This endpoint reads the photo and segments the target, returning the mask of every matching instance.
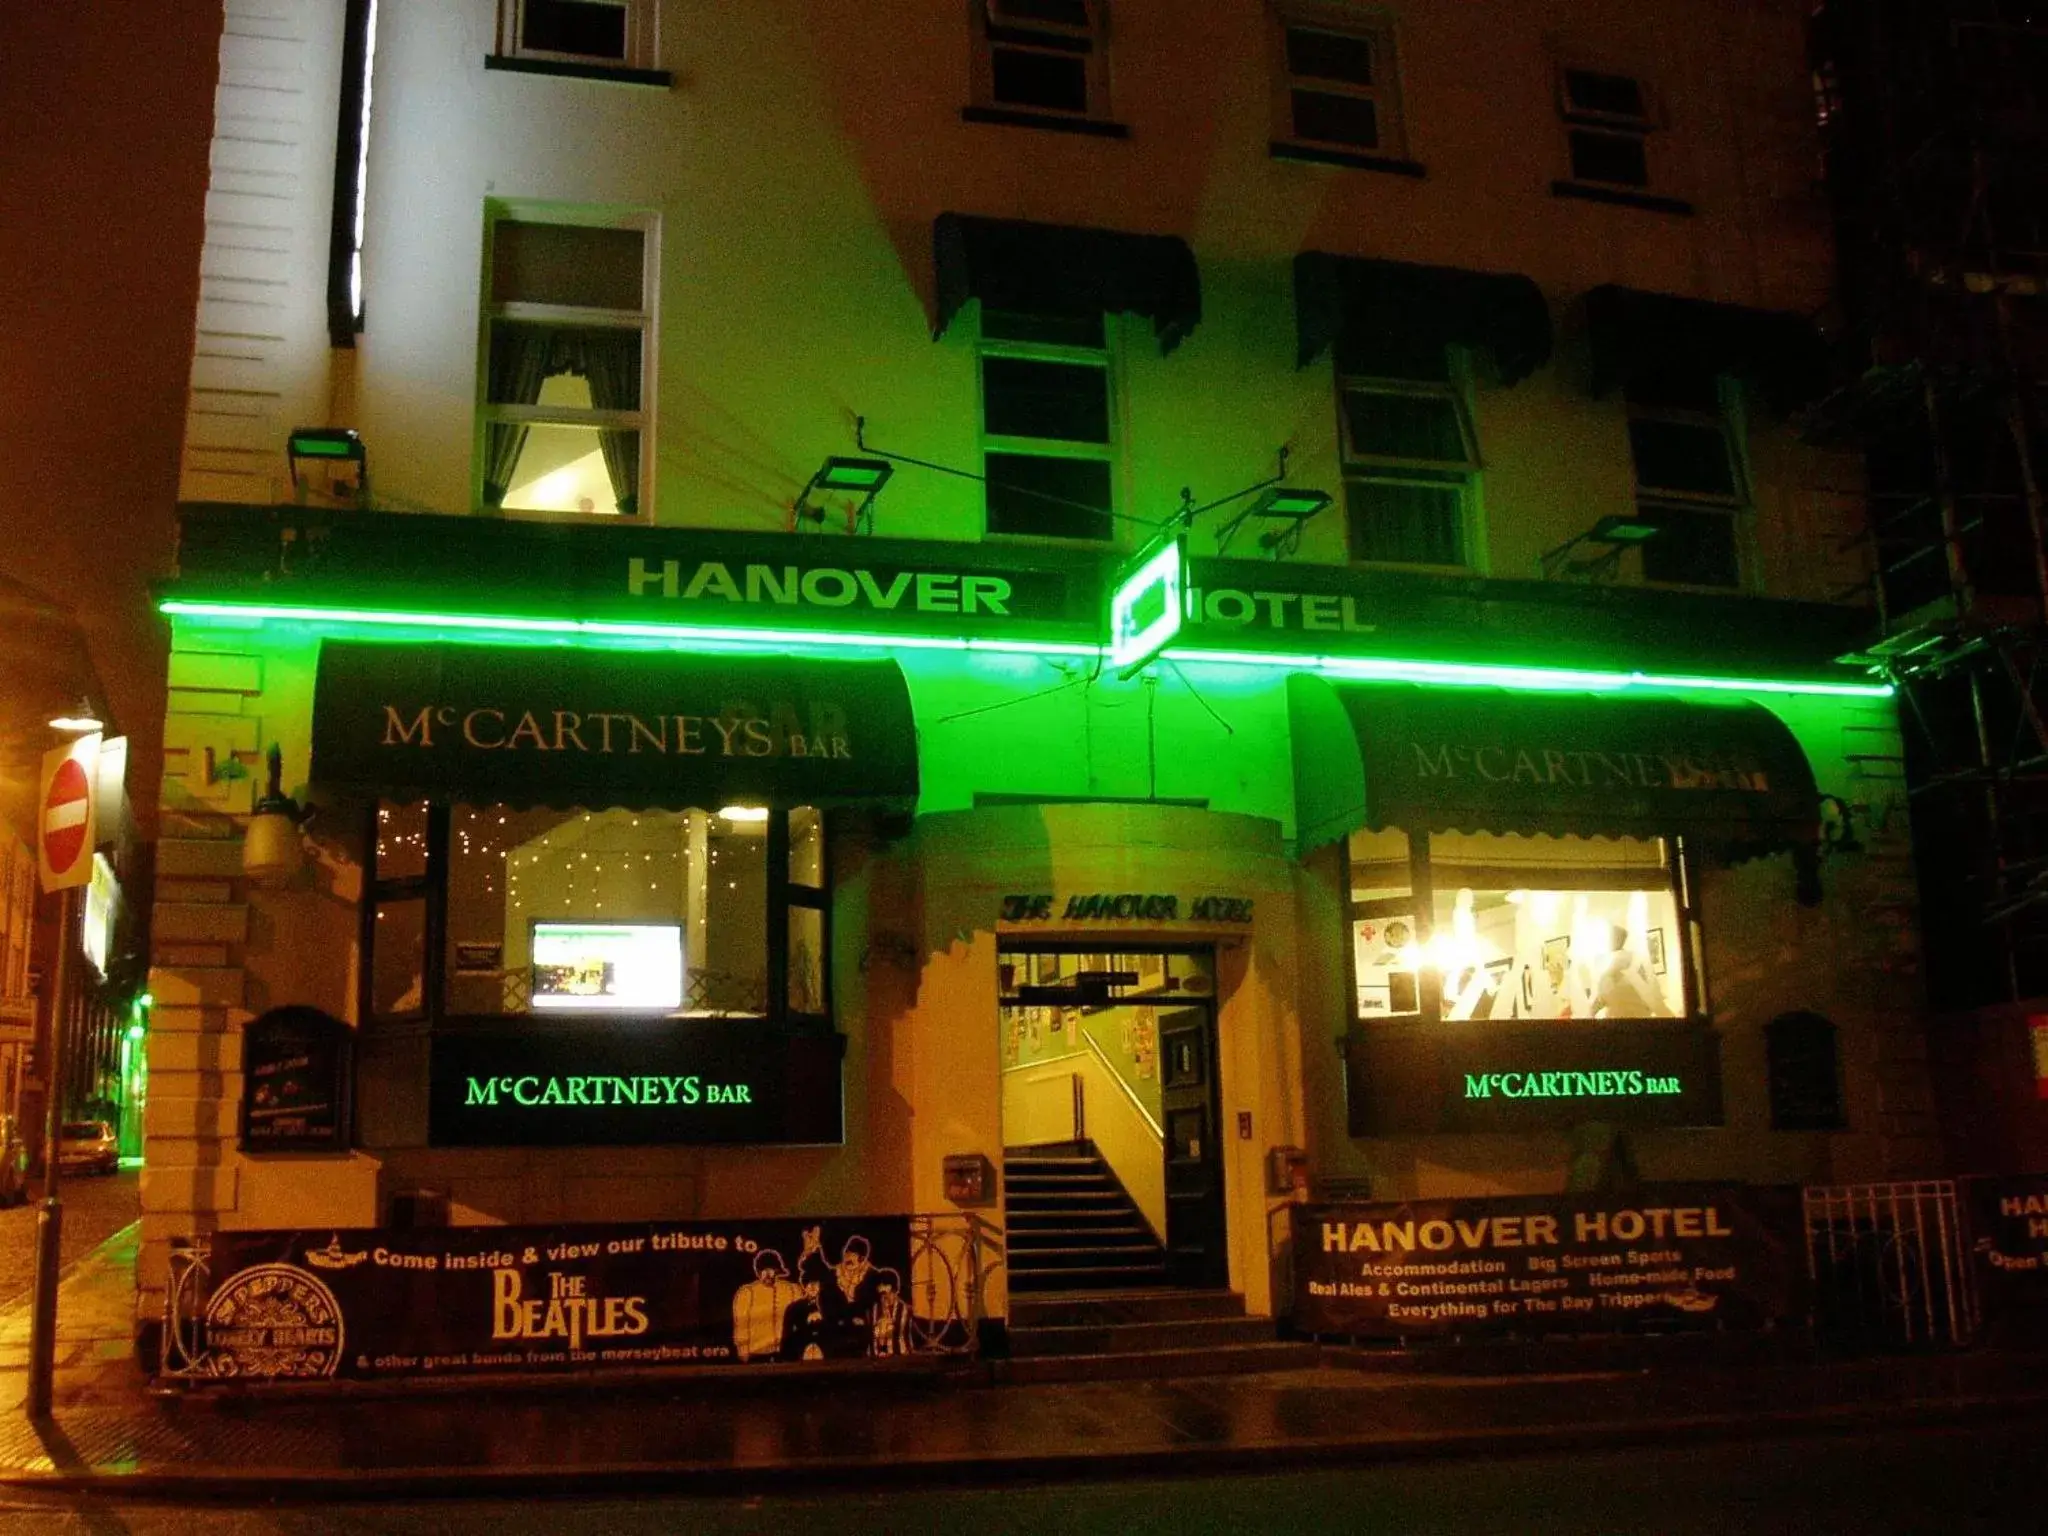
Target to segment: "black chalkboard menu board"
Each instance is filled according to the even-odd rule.
[[[251,1021],[245,1030],[241,1146],[247,1152],[328,1150],[345,1151],[350,1145],[351,1030],[345,1022],[311,1006],[289,1006],[270,1010]]]

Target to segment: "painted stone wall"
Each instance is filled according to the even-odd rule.
[[[919,1210],[944,1209],[943,1160],[947,1154],[979,1152],[999,1164],[1003,1145],[997,955],[1001,939],[1098,943],[1212,943],[1216,949],[1221,1121],[1230,1282],[1256,1314],[1271,1307],[1263,1165],[1267,1146],[1300,1142],[1302,1121],[1294,1038],[1298,954],[1293,871],[1276,822],[1182,806],[1055,804],[993,807],[928,816],[888,858],[892,898],[871,942],[917,964],[915,985],[897,993],[887,1012],[870,997],[874,1050],[886,1031],[893,1051],[895,1094],[911,1106],[911,1182]],[[1130,920],[1068,922],[1061,917],[1067,893],[1138,892],[1182,895],[1216,893],[1251,899],[1250,924]],[[1003,895],[1055,894],[1050,920],[1002,921]],[[992,1285],[991,1306],[1004,1311],[1007,1291]],[[1239,1132],[1239,1116],[1249,1116],[1249,1136]],[[1000,1228],[1000,1209],[984,1212]]]

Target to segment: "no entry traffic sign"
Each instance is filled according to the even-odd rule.
[[[38,863],[41,888],[46,892],[86,885],[90,879],[96,836],[94,784],[101,741],[99,733],[91,733],[44,755],[38,808]]]

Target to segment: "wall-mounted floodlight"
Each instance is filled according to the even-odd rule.
[[[1592,527],[1540,556],[1540,568],[1546,579],[1560,574],[1578,576],[1603,576],[1611,573],[1627,549],[1642,546],[1663,532],[1660,524],[1638,517],[1611,514],[1600,517]],[[1567,556],[1582,544],[1603,545],[1601,552],[1584,559],[1566,560]]]
[[[1269,524],[1258,540],[1261,547],[1269,551],[1285,553],[1298,547],[1303,527],[1330,505],[1332,498],[1325,491],[1284,486],[1269,487],[1248,508],[1247,516]]]
[[[847,512],[847,531],[851,533],[869,530],[872,504],[894,472],[894,464],[879,458],[835,456],[829,456],[804,487],[792,507],[793,523],[822,525],[828,517],[827,508],[812,504],[813,495],[839,495],[860,498]]]
[[[1217,553],[1224,553],[1240,529],[1251,520],[1264,525],[1258,541],[1261,549],[1278,557],[1291,553],[1299,546],[1304,526],[1331,504],[1332,496],[1323,490],[1284,485],[1288,452],[1284,447],[1279,451],[1277,476],[1229,497],[1226,501],[1251,494],[1255,497],[1217,531]],[[1205,511],[1206,507],[1194,509],[1189,518]]]
[[[1109,612],[1109,664],[1121,679],[1133,676],[1152,660],[1180,633],[1185,615],[1187,561],[1185,539],[1177,533],[1146,547],[1121,573],[1111,589]]]
[[[295,498],[302,501],[309,490],[318,490],[327,495],[360,502],[367,493],[367,454],[359,434],[353,429],[329,427],[302,427],[293,429],[287,436],[286,451]]]

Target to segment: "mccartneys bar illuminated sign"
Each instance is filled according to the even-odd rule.
[[[1464,1073],[1464,1096],[1467,1100],[1500,1097],[1515,1099],[1534,1098],[1629,1098],[1683,1094],[1681,1079],[1674,1075],[1648,1075],[1636,1070],[1563,1071]]]
[[[466,1077],[464,1107],[588,1107],[752,1104],[749,1084],[707,1082],[696,1076],[528,1076]]]

